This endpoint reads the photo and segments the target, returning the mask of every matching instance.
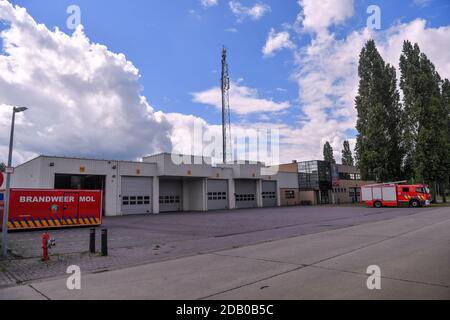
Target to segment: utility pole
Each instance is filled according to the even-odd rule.
[[[221,81],[222,103],[222,127],[223,159],[223,163],[227,163],[228,159],[232,160],[232,152],[231,129],[231,114],[229,102],[229,98],[230,82],[228,65],[227,60],[227,51],[225,47],[223,47],[222,52],[222,64]]]

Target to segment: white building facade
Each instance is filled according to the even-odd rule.
[[[87,190],[103,190],[104,195],[103,214],[107,216],[117,216],[135,214],[156,214],[164,212],[202,211],[243,208],[271,207],[280,205],[280,187],[284,182],[278,180],[287,178],[281,175],[262,175],[264,166],[260,163],[240,163],[211,165],[211,159],[191,156],[183,156],[163,153],[156,155],[144,157],[142,162],[40,156],[16,167],[12,180],[12,188]]]

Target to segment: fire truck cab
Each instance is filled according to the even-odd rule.
[[[367,207],[374,207],[378,208],[385,207],[396,207],[406,205],[406,206],[415,207],[428,206],[431,202],[431,196],[430,191],[427,185],[417,184],[412,185],[396,183],[384,183],[380,184],[367,185],[362,187],[362,194],[361,201],[365,203]]]

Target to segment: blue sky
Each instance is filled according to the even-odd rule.
[[[294,22],[299,12],[298,2],[294,0],[272,1],[263,1],[271,7],[271,12],[257,21],[246,20],[240,23],[229,9],[227,1],[220,1],[217,6],[203,8],[199,0],[151,0],[115,1],[103,0],[89,1],[43,0],[11,1],[26,8],[36,21],[50,28],[57,27],[68,34],[72,32],[66,28],[66,8],[73,3],[81,7],[82,19],[86,34],[92,41],[104,44],[112,51],[123,53],[131,60],[140,71],[144,94],[153,106],[166,112],[179,112],[201,116],[211,123],[220,123],[219,112],[213,108],[193,102],[191,93],[201,91],[217,85],[220,78],[220,51],[223,44],[229,49],[230,72],[233,79],[244,78],[244,84],[257,89],[262,97],[272,98],[276,101],[290,101],[293,109],[298,109],[298,85],[289,78],[296,67],[290,52],[282,52],[274,57],[266,58],[262,56],[261,52],[271,28],[282,29],[283,24]],[[426,18],[432,26],[448,25],[450,20],[448,0],[429,1],[426,5],[415,5],[413,1],[400,0],[388,1],[355,1],[355,16],[341,26],[334,28],[341,37],[352,31],[363,28],[367,20],[366,8],[371,4],[378,4],[382,9],[382,28],[386,28],[397,22],[407,22],[420,17]],[[305,34],[297,40],[298,46],[307,45],[311,37]],[[296,119],[288,115],[281,115],[283,121],[291,124]],[[251,6],[257,2],[245,0],[241,4]],[[294,114],[299,110],[291,110]]]
[[[11,2],[25,8],[35,21],[44,24],[52,31],[56,27],[70,35],[73,31],[66,28],[67,6],[74,4],[81,8],[81,20],[86,37],[95,43],[106,45],[111,52],[124,54],[139,70],[141,77],[139,81],[143,88],[142,94],[155,109],[167,113],[177,113],[197,116],[212,125],[220,123],[220,115],[217,109],[206,103],[194,102],[192,94],[206,91],[219,85],[220,51],[223,44],[228,48],[231,77],[236,85],[256,90],[252,93],[255,98],[281,103],[288,103],[290,107],[279,112],[265,112],[266,117],[262,118],[260,113],[233,114],[233,124],[258,123],[281,123],[293,129],[300,128],[311,119],[313,112],[306,107],[311,100],[305,100],[309,84],[301,83],[299,73],[305,72],[311,76],[312,70],[305,71],[305,61],[312,61],[313,57],[305,57],[305,50],[314,46],[313,42],[322,33],[314,29],[309,31],[298,19],[304,8],[295,0],[245,0],[237,1],[242,7],[251,8],[258,4],[271,8],[256,20],[249,16],[240,19],[230,8],[230,1],[218,0],[216,5],[204,7],[200,0],[151,0],[115,1],[99,0],[93,1],[81,0],[75,1],[57,0],[15,0]],[[384,36],[390,36],[389,30],[399,25],[406,26],[419,18],[426,20],[426,30],[450,26],[450,3],[446,0],[395,0],[377,1],[355,0],[352,4],[354,12],[337,23],[327,23],[326,34],[334,36],[333,44],[327,43],[328,50],[335,50],[340,41],[346,42],[353,32],[362,32],[366,25],[367,7],[373,4],[380,6],[382,15],[381,30],[375,31]],[[289,32],[291,47],[276,51],[270,56],[264,56],[262,52],[272,29],[275,35],[280,32]],[[323,94],[330,100],[325,115],[338,121],[352,117],[349,113],[340,114],[336,110],[340,98],[335,96],[335,91]],[[344,138],[354,138],[355,133],[351,126],[336,128],[341,136],[333,142],[336,150]],[[334,139],[330,130],[320,141]],[[309,157],[320,154],[321,145],[319,147]],[[314,65],[314,71],[320,69],[321,65]],[[338,75],[333,81],[340,81],[342,76]],[[341,0],[335,3],[353,1]],[[332,126],[333,122],[322,124]],[[386,52],[390,51],[387,43]],[[357,53],[361,48],[354,48]]]

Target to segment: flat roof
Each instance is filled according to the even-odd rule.
[[[15,167],[17,168],[24,165],[36,160],[40,158],[59,159],[72,160],[97,161],[116,162],[130,163],[139,164],[152,164],[154,163],[150,163],[141,161],[121,160],[104,159],[96,158],[91,158],[63,156],[42,155],[40,155],[27,161]]]

